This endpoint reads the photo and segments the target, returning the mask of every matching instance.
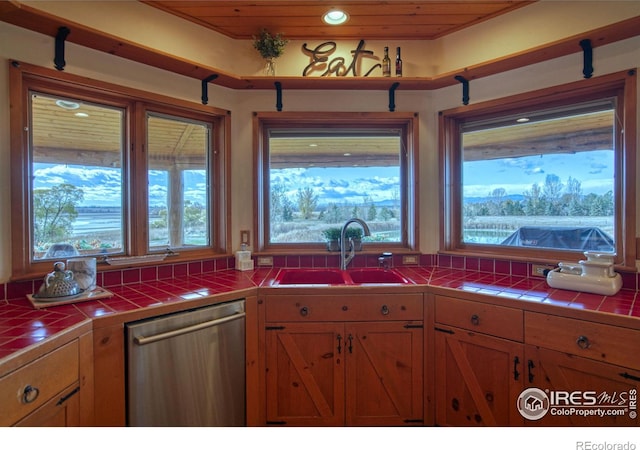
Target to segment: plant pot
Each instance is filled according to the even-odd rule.
[[[339,240],[335,239],[337,240],[331,240],[327,241],[327,247],[328,251],[340,251],[340,245]]]

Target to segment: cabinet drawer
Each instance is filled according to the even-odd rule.
[[[79,380],[78,340],[75,340],[22,367],[0,379],[0,405],[2,405],[3,413],[0,417],[0,426],[8,426],[12,425],[50,400],[66,388]],[[32,389],[32,394],[25,400],[25,390],[29,385]]]
[[[540,313],[526,312],[525,317],[525,343],[533,345],[610,363],[640,370],[640,359],[637,354],[640,347],[640,330],[637,330],[592,322],[549,315]]]
[[[435,303],[435,321],[438,323],[492,335],[520,342],[523,340],[523,311],[517,309],[441,296],[436,296]]]
[[[267,322],[296,321],[367,321],[390,320],[423,320],[423,307],[422,294],[393,294],[389,295],[351,295],[347,297],[331,295],[275,295],[267,297],[265,311]]]

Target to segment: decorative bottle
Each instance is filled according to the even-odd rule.
[[[397,47],[396,54],[395,71],[395,75],[398,77],[402,77],[402,66],[401,51],[400,47]]]
[[[390,60],[388,52],[388,47],[384,47],[384,57],[382,63],[382,68],[383,76],[386,77],[390,77],[391,73],[390,66]]]

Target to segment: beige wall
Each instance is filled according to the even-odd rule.
[[[275,91],[237,91],[209,85],[209,104],[232,111],[232,224],[234,249],[238,246],[240,229],[253,229],[252,142],[252,111],[275,111]],[[8,61],[14,59],[46,67],[52,67],[54,43],[52,38],[0,22],[0,106],[0,171],[0,246],[0,282],[7,282],[11,272],[9,137]],[[438,186],[437,142],[437,111],[461,105],[461,90],[458,85],[435,91],[396,91],[396,110],[418,112],[420,116],[420,232],[421,252],[434,253],[438,249],[439,224],[437,192]],[[200,82],[195,80],[67,43],[66,52],[67,72],[188,100],[200,103]],[[471,82],[470,93],[472,103],[582,79],[582,54],[576,54]],[[284,111],[388,111],[388,95],[386,91],[288,91],[283,92]],[[595,76],[640,66],[640,37],[594,49]],[[253,64],[259,73],[262,64],[252,54],[244,61],[237,61],[239,74]],[[438,45],[448,47],[450,42],[441,43],[413,43],[414,48]],[[354,42],[338,42],[339,46],[350,47]],[[414,57],[405,54],[403,42],[403,60],[408,61]],[[217,43],[224,46],[234,44],[222,39]],[[490,29],[484,27],[484,32],[489,40]],[[69,2],[79,6],[86,2]],[[283,60],[284,71],[288,63]]]

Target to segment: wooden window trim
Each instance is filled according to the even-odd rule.
[[[15,61],[10,63],[10,104],[11,186],[12,280],[27,279],[49,272],[52,267],[51,261],[35,262],[31,260],[32,243],[30,233],[25,233],[31,226],[29,167],[30,162],[27,133],[23,132],[29,119],[28,102],[28,92],[32,85],[52,95],[69,96],[91,100],[99,99],[102,104],[109,104],[126,108],[128,117],[125,126],[126,142],[132,155],[123,155],[124,210],[129,222],[125,224],[123,244],[125,256],[138,256],[147,254],[147,199],[140,192],[146,193],[146,185],[141,189],[147,178],[146,166],[131,166],[130,161],[136,154],[138,158],[143,151],[144,137],[135,131],[144,120],[144,108],[166,111],[176,115],[194,116],[204,118],[213,125],[215,130],[212,151],[211,179],[215,181],[210,188],[211,203],[217,208],[211,214],[211,239],[214,245],[204,248],[179,250],[179,254],[170,258],[171,263],[182,262],[229,255],[231,246],[229,227],[231,198],[230,181],[230,141],[231,123],[230,112],[222,109],[74,75]],[[133,189],[138,190],[134,196]]]
[[[616,263],[620,268],[635,271],[636,249],[636,189],[635,185],[637,120],[637,97],[636,68],[625,71],[503,98],[439,112],[440,202],[442,213],[440,223],[440,252],[444,254],[545,262],[567,260],[578,260],[583,258],[582,252],[571,251],[512,248],[501,246],[463,244],[457,236],[461,236],[461,202],[455,200],[461,198],[461,161],[458,123],[464,118],[477,120],[494,115],[527,110],[535,107],[542,108],[565,104],[570,101],[585,101],[592,97],[601,97],[602,93],[618,91],[623,104],[622,108],[618,107],[619,119],[624,133],[616,129],[617,146],[622,150],[616,153],[616,185],[615,189],[616,215],[616,245],[618,249]]]
[[[314,126],[333,127],[342,128],[361,125],[400,126],[405,132],[403,138],[407,150],[406,163],[401,165],[401,197],[407,200],[401,205],[403,217],[402,243],[388,243],[368,242],[362,253],[378,253],[382,251],[389,251],[399,253],[415,253],[419,247],[418,236],[418,200],[419,194],[417,173],[418,169],[418,113],[406,112],[382,113],[364,112],[254,112],[253,117],[254,168],[254,202],[256,209],[254,220],[254,247],[259,254],[284,254],[292,252],[311,254],[318,253],[326,253],[326,245],[318,243],[268,244],[267,199],[269,189],[265,180],[268,169],[269,156],[267,151],[266,130],[271,125],[290,128]]]

